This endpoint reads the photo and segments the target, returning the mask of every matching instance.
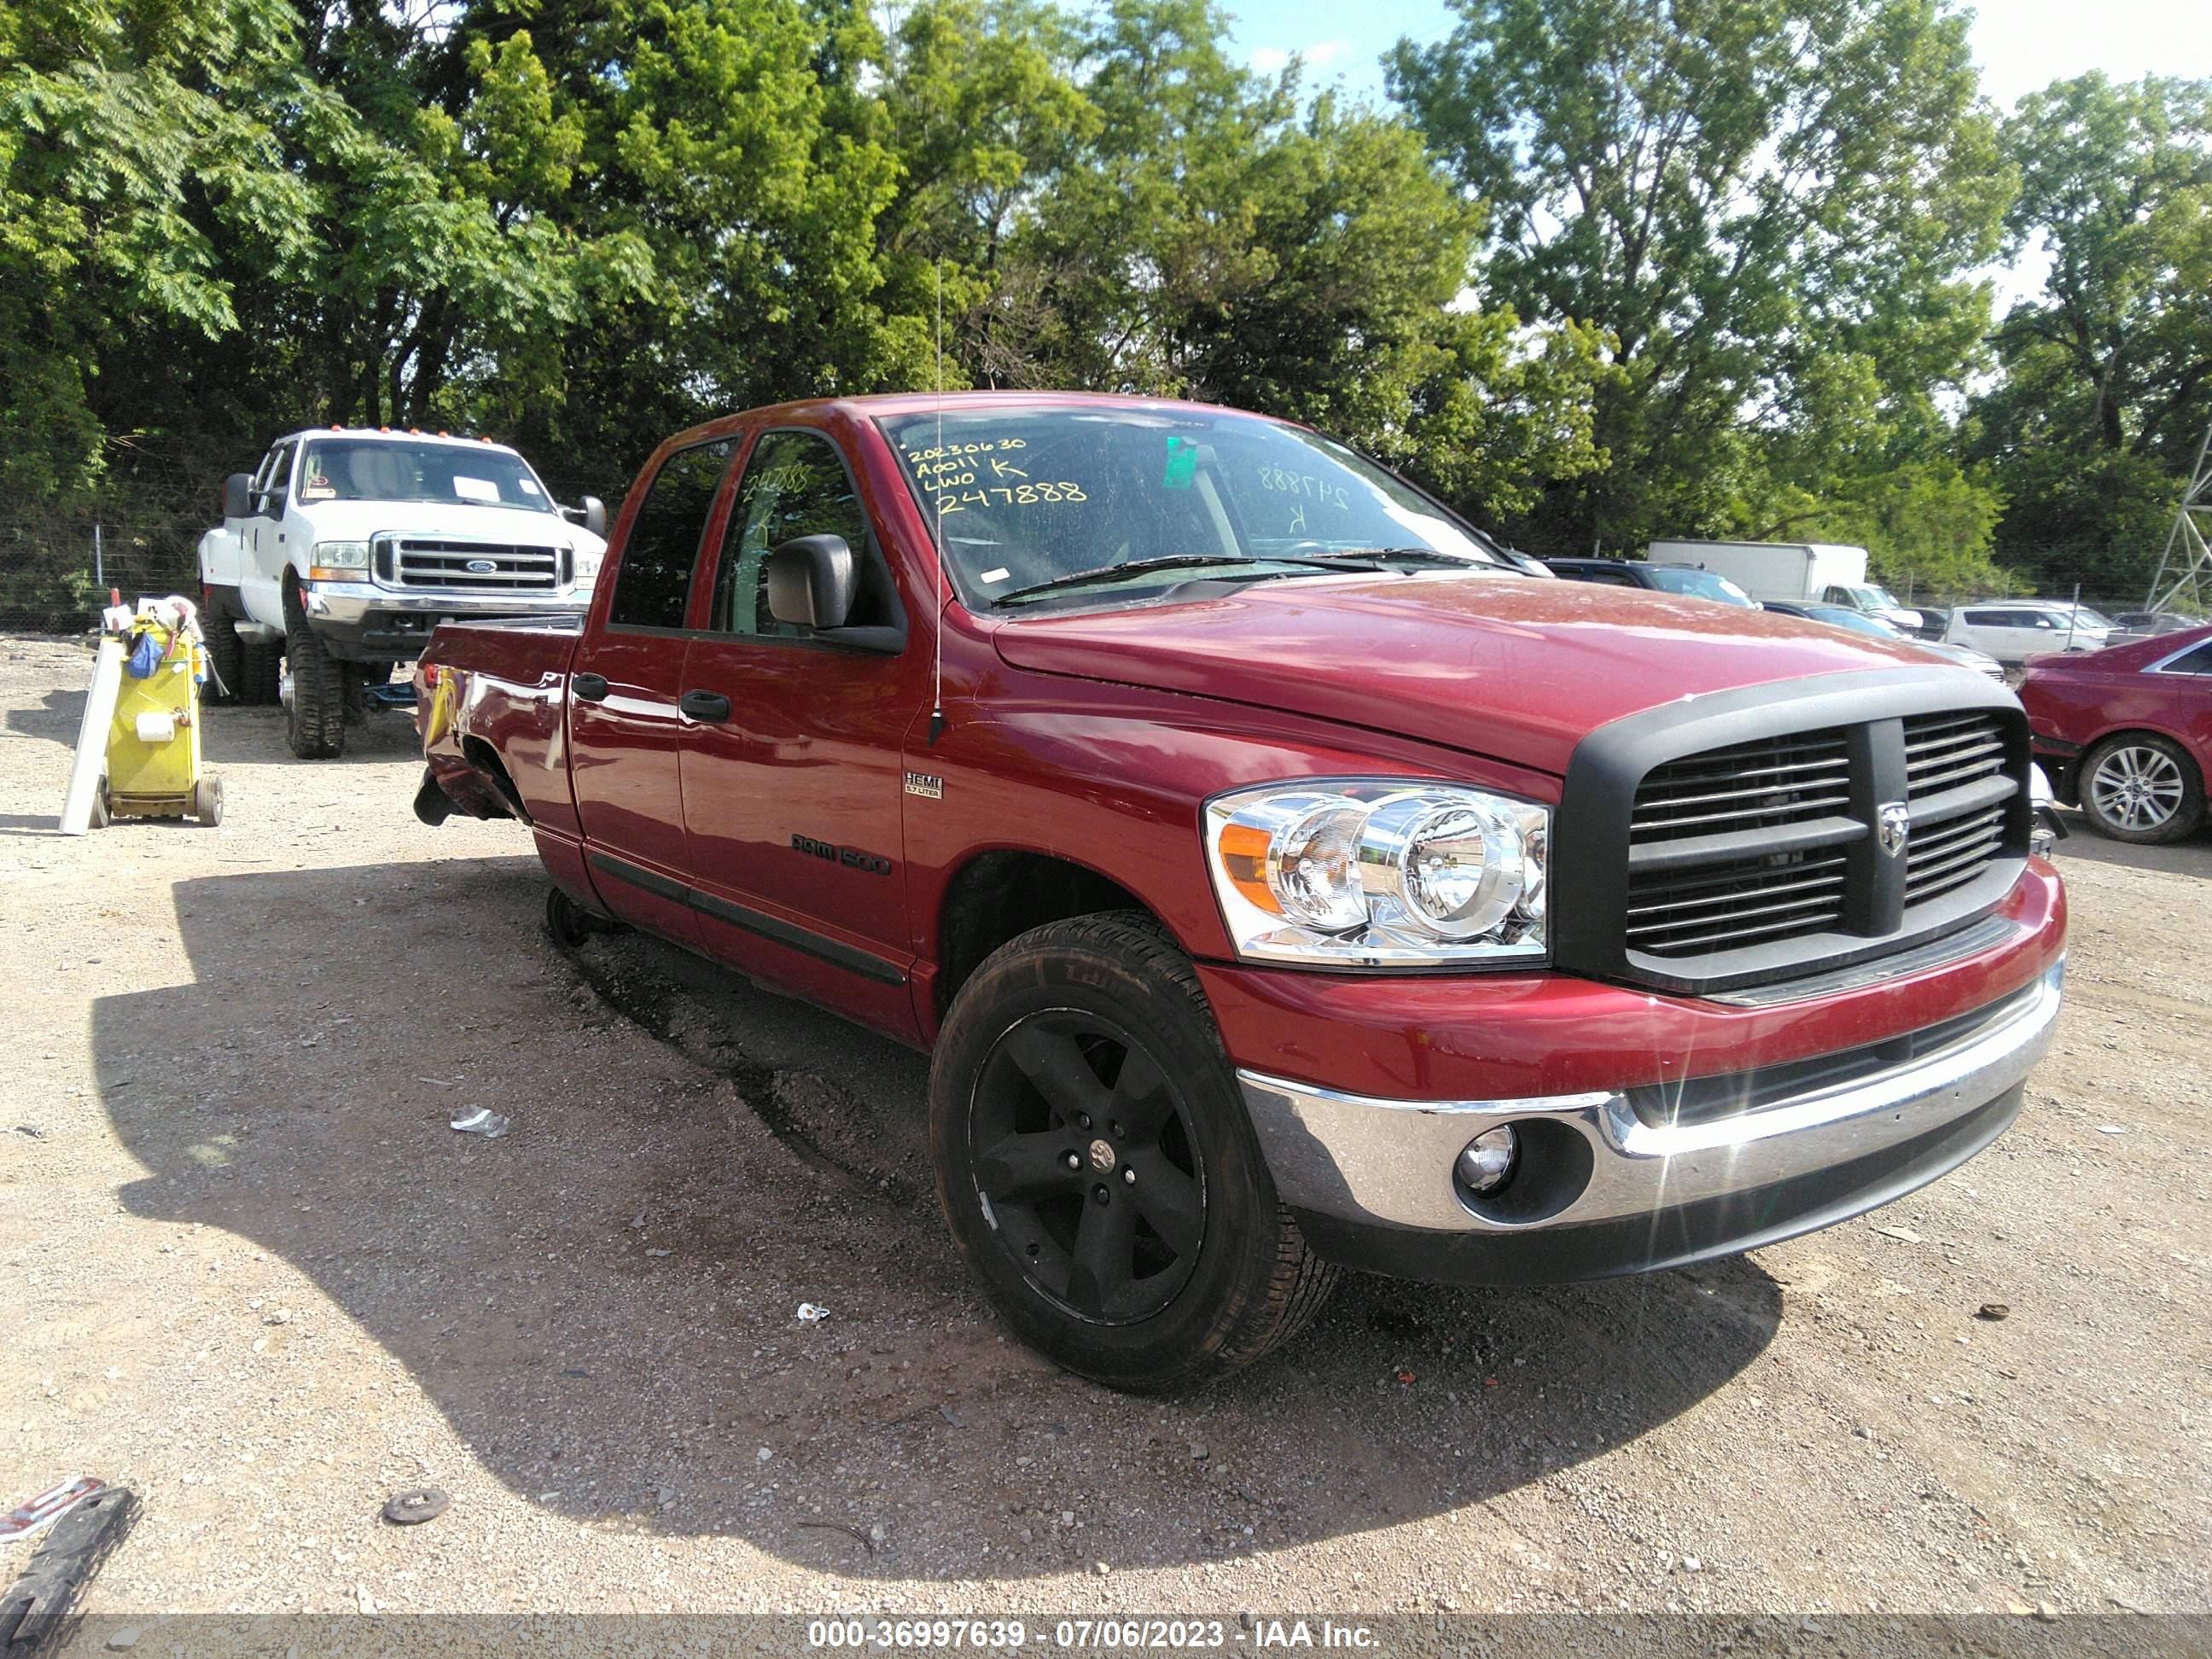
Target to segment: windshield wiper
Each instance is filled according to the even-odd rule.
[[[999,605],[1061,589],[1115,581],[1129,577],[1168,569],[1233,565],[1287,564],[1326,570],[1342,568],[1334,560],[1309,556],[1287,556],[1266,555],[1179,554],[1133,560],[1064,574],[994,597],[994,605]]]
[[[1413,561],[1474,568],[1499,568],[1499,562],[1471,558],[1426,548],[1402,547],[1347,550],[1309,556],[1334,562]]]

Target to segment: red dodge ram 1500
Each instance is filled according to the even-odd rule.
[[[2065,915],[2060,879],[2033,848],[2028,726],[2002,686],[1893,644],[1735,606],[1529,578],[1441,505],[1337,443],[1297,427],[1213,407],[1075,395],[988,393],[807,402],[726,418],[669,441],[629,492],[592,607],[580,623],[441,626],[416,671],[427,769],[418,812],[512,816],[529,825],[551,878],[556,934],[614,920],[647,929],[933,1053],[930,1134],[939,1199],[963,1255],[1020,1334],[1066,1366],[1121,1387],[1163,1388],[1249,1362],[1302,1325],[1343,1265],[1440,1282],[1530,1283],[1659,1268],[1753,1248],[1863,1212],[1955,1168],[2011,1121],[2058,1009]]]

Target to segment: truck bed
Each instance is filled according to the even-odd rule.
[[[429,769],[459,810],[480,817],[513,816],[530,824],[574,834],[577,825],[565,760],[566,701],[570,663],[583,626],[580,616],[443,623],[434,630],[415,671],[419,730]]]

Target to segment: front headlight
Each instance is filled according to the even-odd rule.
[[[574,579],[580,582],[589,582],[594,580],[599,570],[604,550],[579,550],[574,552]]]
[[[1541,960],[1547,951],[1545,921],[1549,811],[1541,805],[1472,788],[1398,779],[1274,785],[1218,796],[1204,810],[1209,866],[1235,947],[1246,958],[1344,968],[1412,968]]]
[[[310,579],[344,580],[352,580],[368,568],[369,562],[369,544],[365,541],[325,541],[315,543],[310,557]]]

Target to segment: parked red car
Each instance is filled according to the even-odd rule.
[[[1759,1246],[1887,1203],[1971,1158],[2011,1122],[2060,1002],[2065,903],[2057,872],[2033,852],[2028,728],[2010,691],[1913,647],[1693,598],[1529,578],[1447,508],[1339,444],[1285,422],[1187,404],[1027,392],[809,402],[727,418],[670,440],[640,473],[583,623],[441,626],[417,669],[426,820],[458,810],[525,821],[555,884],[548,921],[568,939],[611,918],[646,928],[933,1052],[929,1138],[939,1196],[961,1251],[1018,1333],[1074,1370],[1127,1388],[1183,1383],[1252,1360],[1303,1325],[1342,1265],[1444,1282],[1542,1282],[1664,1267]]]
[[[2186,838],[2204,824],[2206,780],[2212,775],[2212,626],[2083,653],[2032,659],[2019,692],[2033,727],[2035,753],[2061,799],[2078,804],[2094,828],[2113,839],[2138,843],[2166,843]]]

